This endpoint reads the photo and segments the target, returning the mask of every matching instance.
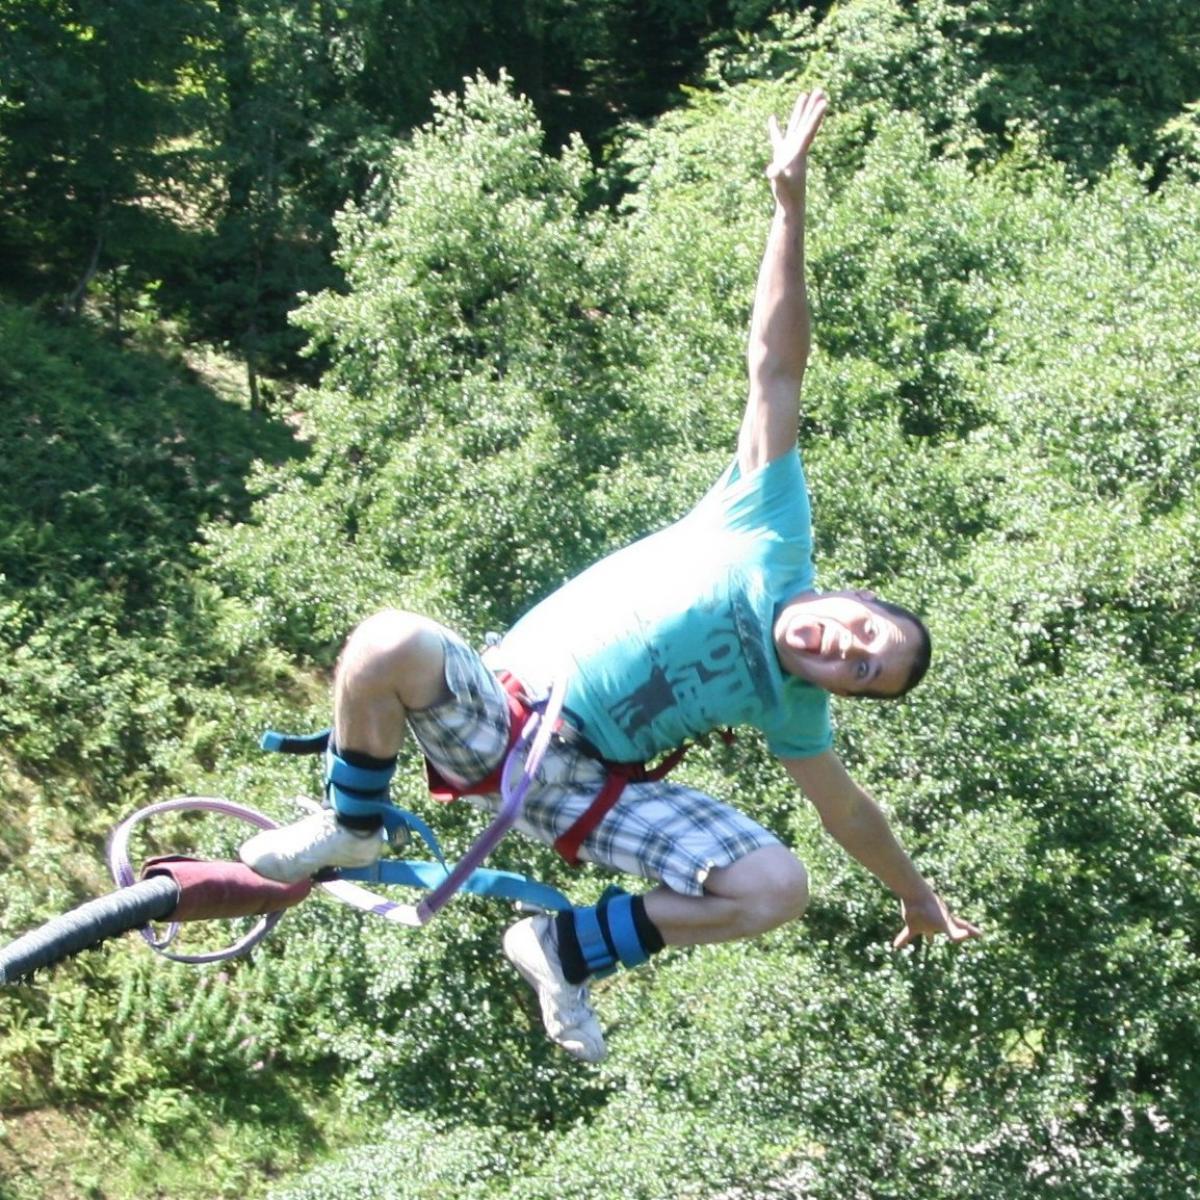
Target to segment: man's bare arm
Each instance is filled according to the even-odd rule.
[[[834,751],[829,750],[809,758],[786,758],[780,759],[791,777],[817,809],[825,829],[850,854],[895,893],[900,900],[904,925],[893,944],[899,948],[917,936],[943,933],[955,942],[981,934],[976,926],[955,916],[923,877],[898,842],[883,812],[869,794],[853,780]]]
[[[767,173],[775,200],[775,210],[757,281],[748,350],[749,395],[738,444],[738,461],[744,474],[790,451],[796,441],[801,387],[811,345],[810,319],[804,270],[804,235],[808,150],[825,116],[826,96],[820,89],[799,96],[784,132],[772,116],[769,128],[773,154]]]

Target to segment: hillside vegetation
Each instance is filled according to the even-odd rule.
[[[525,988],[498,955],[505,908],[463,897],[421,933],[404,933],[317,899],[292,912],[253,958],[212,969],[167,965],[130,937],[0,994],[0,1198],[372,1197],[376,1200],[766,1200],[1186,1200],[1200,1191],[1200,711],[1200,385],[1200,20],[1191,4],[858,0],[788,16],[764,4],[656,4],[659,38],[629,38],[637,4],[510,8],[517,27],[542,29],[537,56],[484,5],[405,6],[408,36],[386,5],[196,4],[80,4],[74,19],[35,0],[9,6],[0,143],[7,290],[0,302],[0,938],[104,890],[103,839],[131,809],[175,793],[219,794],[285,818],[319,785],[312,765],[257,751],[261,729],[324,726],[330,666],[350,625],[384,603],[419,608],[480,639],[600,554],[685,511],[728,461],[745,395],[744,349],[753,282],[769,217],[765,122],[818,81],[833,95],[810,181],[808,249],[815,341],[801,424],[823,588],[870,586],[927,614],[936,650],[928,681],[901,705],[838,704],[839,751],[885,806],[924,871],[985,938],[894,953],[895,900],[839,851],[752,733],[688,759],[686,778],[744,807],[795,847],[811,869],[815,897],[806,920],[753,943],[672,952],[599,988],[612,1054],[598,1067],[575,1065],[544,1039]],[[513,837],[495,863],[551,880],[585,903],[609,881]],[[429,808],[415,761],[399,772],[396,799],[431,818],[453,853],[479,828],[468,807]],[[157,845],[228,856],[244,831],[208,817],[159,822]],[[108,11],[155,29],[136,56]],[[470,63],[476,21],[509,56]],[[412,72],[382,69],[409,36]]]

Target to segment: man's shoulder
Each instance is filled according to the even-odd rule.
[[[784,536],[809,539],[811,535],[811,515],[803,466],[797,451],[793,450],[743,475],[735,459],[689,515],[714,527],[737,532],[752,532],[762,529],[777,531]]]
[[[792,676],[784,676],[780,705],[770,715],[762,729],[772,753],[779,757],[811,757],[830,749],[833,744],[833,728],[829,693]]]

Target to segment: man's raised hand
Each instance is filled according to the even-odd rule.
[[[803,203],[806,177],[807,153],[824,119],[827,105],[827,95],[820,87],[809,92],[801,93],[795,103],[785,131],[781,129],[774,115],[769,118],[768,127],[772,148],[772,158],[766,173],[777,201],[783,205]]]

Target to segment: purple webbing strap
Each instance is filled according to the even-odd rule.
[[[236,817],[262,829],[276,828],[278,823],[256,810],[221,799],[206,797],[181,797],[151,805],[136,812],[120,824],[115,830],[108,849],[108,862],[111,874],[118,887],[127,887],[135,882],[136,877],[129,858],[129,840],[133,827],[148,817],[172,811],[200,809]],[[281,910],[265,915],[247,934],[225,950],[194,954],[171,953],[167,948],[178,932],[179,922],[171,922],[164,936],[158,937],[149,924],[139,931],[150,947],[170,960],[191,964],[218,962],[244,954],[264,938],[283,915]]]
[[[502,802],[496,817],[465,853],[443,882],[436,886],[416,907],[419,923],[424,924],[445,905],[470,874],[481,865],[519,817],[526,794],[545,754],[561,713],[566,686],[560,679],[552,685],[543,709],[529,717],[518,741],[506,758],[502,773],[501,792]],[[524,761],[519,778],[513,783],[514,770],[524,756]]]

